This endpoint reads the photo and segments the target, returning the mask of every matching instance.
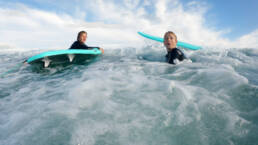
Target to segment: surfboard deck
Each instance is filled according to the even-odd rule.
[[[27,63],[32,64],[43,65],[41,66],[47,67],[60,64],[69,63],[78,63],[82,62],[89,61],[101,54],[103,53],[97,48],[94,48],[89,50],[79,49],[70,49],[64,50],[50,51],[44,52],[34,56],[30,57],[27,61]]]
[[[191,50],[197,50],[201,49],[201,46],[197,46],[187,43],[179,41],[178,40],[177,47],[182,47],[187,48]],[[138,34],[144,37],[158,42],[162,42],[163,44],[164,40],[163,38],[151,35],[141,32],[138,32]]]

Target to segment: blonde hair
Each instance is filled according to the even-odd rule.
[[[165,37],[170,34],[174,36],[175,36],[175,37],[177,41],[177,37],[175,33],[171,31],[167,31],[164,35],[164,39],[165,41]]]

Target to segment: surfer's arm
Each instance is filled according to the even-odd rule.
[[[102,52],[103,55],[104,53],[104,49],[99,47],[98,49]]]
[[[88,49],[92,49],[97,48],[98,49],[103,53],[104,53],[104,49],[100,47],[87,47]]]
[[[177,48],[178,58],[181,62],[182,61],[185,59],[186,59],[186,57],[182,51],[178,49]]]
[[[87,45],[87,49],[91,49],[98,48],[99,50],[99,47],[88,47]]]
[[[24,59],[23,64],[28,64],[27,60],[25,60]]]

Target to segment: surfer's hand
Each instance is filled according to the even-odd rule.
[[[99,49],[102,53],[103,55],[104,53],[104,49],[103,48],[99,48]]]
[[[28,64],[26,59],[24,62],[23,60],[23,64],[26,64],[24,65]]]

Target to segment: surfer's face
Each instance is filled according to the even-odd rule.
[[[164,40],[164,44],[168,51],[169,50],[173,50],[171,49],[176,48],[177,42],[177,41],[176,37],[172,34],[167,34],[166,36],[165,34]]]
[[[82,33],[79,37],[79,41],[82,43],[85,43],[87,38],[87,34],[86,33]]]

